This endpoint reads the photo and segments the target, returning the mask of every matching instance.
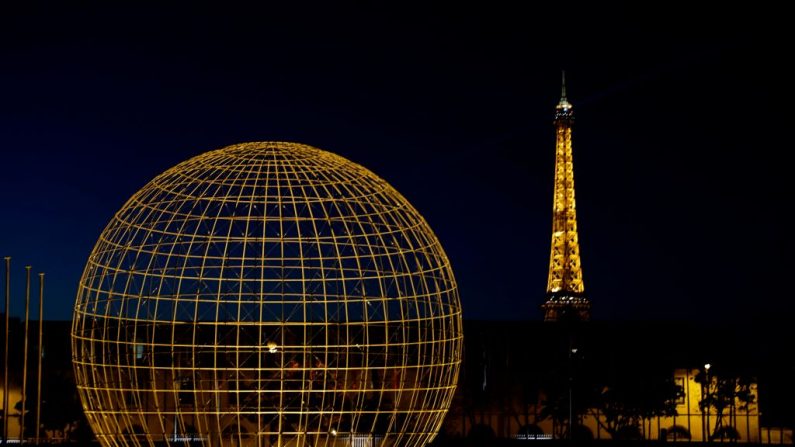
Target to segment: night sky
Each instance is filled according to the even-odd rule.
[[[65,1],[59,6],[37,4],[0,13],[0,256],[12,256],[15,303],[11,314],[20,315],[24,264],[47,274],[45,319],[68,319],[85,259],[108,220],[132,194],[163,170],[202,152],[245,141],[276,140],[300,142],[335,152],[372,170],[399,190],[426,218],[447,251],[458,279],[465,319],[542,319],[550,242],[554,152],[553,114],[559,95],[561,68],[567,71],[569,99],[575,107],[574,162],[584,280],[594,320],[681,320],[738,323],[791,319],[795,306],[791,283],[791,167],[784,157],[791,148],[791,112],[785,100],[793,72],[783,67],[793,53],[781,22],[786,15],[755,1],[742,10],[697,10],[642,3],[635,9],[600,8],[514,6],[493,1],[473,6],[413,6],[400,2],[376,6],[363,2],[252,9],[217,6],[148,7]]]

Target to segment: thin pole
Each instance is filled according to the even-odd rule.
[[[707,392],[708,404],[706,407],[706,430],[707,442],[711,442],[710,418],[710,402],[711,404],[710,386],[711,384],[709,374],[709,368],[705,368],[706,370]]]
[[[570,344],[568,356],[569,360],[568,383],[568,408],[569,412],[568,423],[568,439],[571,440],[573,439],[573,393],[572,386],[573,388],[572,365],[572,349]]]
[[[26,266],[26,281],[25,310],[24,333],[23,358],[22,400],[21,413],[20,443],[24,442],[25,428],[25,421],[27,397],[27,365],[28,367],[29,321],[30,295],[31,266]]]
[[[3,445],[7,445],[8,435],[9,395],[8,376],[9,368],[8,362],[9,340],[9,317],[10,295],[10,257],[5,257],[5,271],[6,275],[5,300],[5,321],[4,330],[5,336],[3,370],[4,368],[3,403],[3,431],[2,435]]]
[[[44,283],[44,273],[39,273],[39,312],[38,355],[37,389],[37,396],[35,420],[36,424],[35,433],[35,445],[39,444],[41,406],[41,393],[42,371],[42,345],[43,323],[43,305]]]

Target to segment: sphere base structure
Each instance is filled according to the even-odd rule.
[[[104,446],[171,445],[254,446],[421,446],[433,440],[452,401],[462,354],[461,304],[450,263],[433,231],[415,209],[385,181],[363,167],[328,152],[296,143],[263,142],[236,145],[203,154],[165,171],[132,196],[106,227],[89,257],[79,285],[72,328],[73,362],[80,396],[93,431]]]

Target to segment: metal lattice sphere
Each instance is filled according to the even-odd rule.
[[[450,404],[455,389],[462,350],[461,310],[456,284],[448,258],[427,223],[397,191],[367,169],[331,153],[300,144],[265,142],[230,146],[192,158],[159,175],[128,200],[103,231],[88,260],[77,292],[72,333],[74,365],[79,392],[90,424],[103,445],[420,446],[433,439]]]

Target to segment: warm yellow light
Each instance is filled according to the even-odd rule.
[[[575,191],[574,182],[572,128],[573,120],[572,105],[566,100],[565,84],[562,89],[561,99],[556,109],[554,128],[556,133],[552,236],[547,287],[547,300],[543,305],[545,321],[557,321],[561,318],[583,320],[590,319],[590,302],[584,295],[584,287],[577,227]],[[561,296],[561,292],[570,296]]]
[[[270,142],[241,144],[202,154],[169,169],[138,191],[109,222],[90,255],[79,286],[71,332],[75,375],[86,416],[102,446],[181,445],[186,438],[203,445],[277,445],[330,446],[335,440],[378,439],[381,445],[414,447],[428,444],[438,431],[455,392],[462,351],[462,321],[457,287],[450,263],[433,231],[407,200],[374,173],[339,156],[306,145]]]

